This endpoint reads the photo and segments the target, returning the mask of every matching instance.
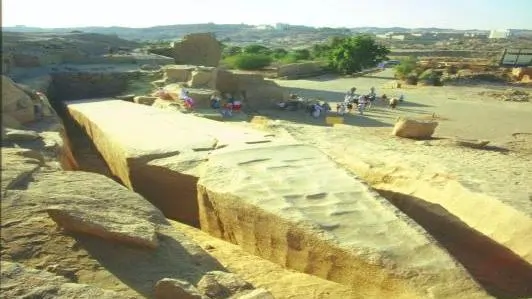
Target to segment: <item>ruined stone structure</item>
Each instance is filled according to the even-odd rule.
[[[185,88],[196,102],[199,107],[208,108],[209,104],[210,96],[216,91],[223,93],[229,93],[243,101],[245,106],[252,109],[271,108],[276,101],[286,99],[288,95],[286,91],[274,82],[269,80],[265,80],[262,75],[243,71],[227,70],[211,67],[199,67],[188,65],[170,65],[163,68],[164,76],[162,85],[166,85],[166,88],[173,96],[177,100],[180,93],[181,89]]]
[[[211,66],[215,67],[218,66],[222,56],[222,50],[220,42],[210,33],[196,33],[187,35],[180,41],[172,42],[169,47],[156,48],[149,51],[156,54],[174,58],[176,64],[187,64],[205,66]]]

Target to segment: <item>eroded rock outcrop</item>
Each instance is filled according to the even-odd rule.
[[[41,153],[48,162],[60,164],[57,166],[66,169],[77,169],[77,163],[73,156],[68,138],[67,138],[64,126],[51,106],[45,94],[39,93],[34,89],[29,86],[15,83],[8,77],[2,75],[2,117],[3,121],[2,126],[2,145],[8,147],[22,147],[29,148]],[[36,86],[36,87],[46,89],[49,83],[47,78],[38,78],[30,82]],[[37,133],[38,137],[34,138]]]
[[[16,261],[32,267],[48,270],[68,278],[70,282],[80,283],[113,290],[133,298],[152,297],[155,283],[163,277],[183,280],[197,283],[206,271],[225,270],[220,264],[190,240],[172,228],[162,213],[142,197],[108,178],[98,174],[79,171],[56,171],[43,167],[33,173],[30,182],[15,189],[9,188],[1,202],[1,222],[2,228],[1,251],[3,261]],[[100,226],[109,230],[120,228],[121,235],[111,234],[107,236],[86,231],[59,230],[65,223],[57,224],[46,212],[57,206],[83,210],[90,218],[99,215],[116,215],[122,217],[119,221],[102,217],[96,218]],[[157,230],[158,247],[151,249],[131,244],[132,240],[140,240],[143,246],[143,241],[134,230],[130,229],[132,223],[145,223]]]

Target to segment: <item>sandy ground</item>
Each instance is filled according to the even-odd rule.
[[[532,103],[504,102],[480,96],[479,92],[489,90],[503,90],[510,87],[490,85],[462,86],[424,87],[407,87],[400,89],[390,89],[390,82],[394,80],[392,68],[382,72],[357,78],[341,78],[325,76],[303,80],[278,80],[277,83],[302,96],[314,98],[321,97],[325,100],[332,102],[342,101],[345,93],[350,87],[357,87],[357,93],[368,93],[371,87],[375,87],[378,95],[398,96],[404,94],[406,102],[395,110],[389,109],[383,104],[366,113],[366,117],[353,117],[349,122],[358,126],[379,128],[391,126],[399,115],[415,117],[427,117],[434,113],[442,119],[436,134],[440,136],[457,136],[470,139],[485,139],[495,143],[511,141],[513,133],[532,133]],[[528,88],[527,91],[532,92],[532,88]]]

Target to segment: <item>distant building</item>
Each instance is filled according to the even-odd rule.
[[[257,25],[259,26],[255,26],[254,29],[259,30],[269,30],[273,29],[273,27],[269,25]]]
[[[392,34],[391,39],[398,40],[405,40],[405,35],[393,35]]]
[[[500,38],[504,39],[509,37],[510,35],[510,30],[504,29],[506,30],[491,30],[489,35],[488,38],[493,39],[500,39]]]
[[[276,23],[275,25],[275,29],[278,30],[285,30],[289,29],[290,25],[285,23]]]

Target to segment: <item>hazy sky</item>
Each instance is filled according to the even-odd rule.
[[[111,0],[2,0],[2,26],[22,25],[44,27],[122,26],[129,27],[148,27],[162,25],[204,23],[233,24],[243,23],[250,24],[273,24],[278,22],[301,25],[339,27],[390,27],[395,26],[415,28],[420,27],[433,27],[463,29],[532,29],[532,0],[258,0]]]

